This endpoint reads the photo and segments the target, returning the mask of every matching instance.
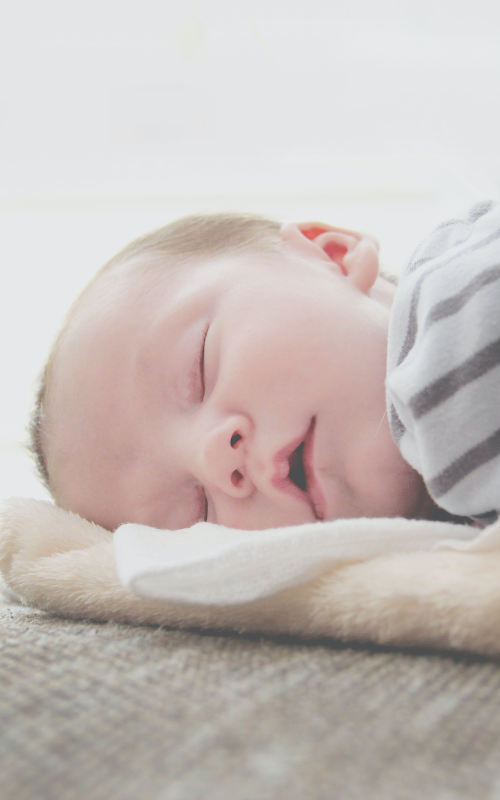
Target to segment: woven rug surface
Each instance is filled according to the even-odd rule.
[[[3,800],[243,800],[392,800],[476,800],[500,798],[500,664],[472,657],[357,648],[325,643],[302,643],[109,624],[72,622],[12,605],[2,607],[0,672],[1,690],[0,795]]]

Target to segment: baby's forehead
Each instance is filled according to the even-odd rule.
[[[119,264],[96,275],[80,296],[74,308],[74,318],[95,318],[99,315],[115,312],[141,304],[156,285],[161,281],[165,281],[168,277],[167,273],[153,272],[147,263],[137,259],[130,263]]]
[[[84,471],[88,468],[86,462],[92,453],[98,452],[102,445],[102,427],[104,423],[113,429],[116,401],[113,397],[114,385],[118,386],[125,371],[127,351],[131,349],[138,332],[147,324],[147,297],[144,293],[146,283],[140,274],[122,275],[103,275],[91,285],[73,310],[55,350],[48,377],[44,409],[44,442],[49,470],[55,490],[64,471],[64,481],[69,470]]]
[[[90,284],[72,308],[54,349],[48,374],[45,415],[49,425],[52,418],[60,412],[59,406],[68,402],[69,397],[74,394],[80,383],[90,384],[95,377],[104,353],[117,348],[121,341],[125,341],[132,327],[146,324],[147,276],[136,273],[103,274]]]
[[[121,265],[117,268],[98,274],[80,295],[69,314],[56,348],[58,355],[81,344],[84,348],[100,336],[107,333],[111,322],[116,326],[125,328],[138,313],[142,309],[146,310],[158,294],[159,284],[168,284],[170,276],[166,271],[163,275],[158,272],[154,273],[145,265],[143,269],[140,264]]]

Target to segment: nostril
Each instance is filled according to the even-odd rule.
[[[232,471],[231,480],[233,486],[238,487],[240,486],[243,480],[243,475],[237,470]]]
[[[236,448],[238,444],[238,443],[242,438],[242,436],[237,432],[235,432],[231,438],[230,443],[232,448]]]

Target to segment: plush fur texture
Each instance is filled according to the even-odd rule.
[[[345,640],[395,645],[467,650],[483,654],[500,654],[500,547],[478,552],[445,550],[384,556],[327,571],[318,579],[252,603],[219,607],[160,602],[136,597],[123,588],[117,576],[111,533],[75,515],[42,501],[15,499],[5,505],[0,526],[0,571],[7,585],[26,604],[67,617],[222,630],[293,634],[307,638],[325,636]]]

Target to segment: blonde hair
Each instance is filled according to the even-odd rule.
[[[102,276],[130,262],[134,270],[153,270],[160,274],[188,262],[230,254],[280,252],[282,242],[279,223],[259,216],[228,214],[211,214],[184,217],[136,239],[128,245],[99,270],[72,305],[52,348],[40,377],[33,408],[28,425],[28,441],[26,445],[34,460],[37,475],[49,492],[53,491],[43,439],[45,411],[52,370],[62,340],[79,306],[91,287],[95,286]]]

